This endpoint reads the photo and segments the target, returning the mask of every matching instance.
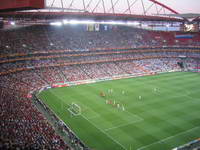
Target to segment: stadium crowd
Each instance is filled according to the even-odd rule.
[[[30,26],[32,27],[21,28],[12,30],[0,31],[0,79],[0,129],[1,133],[0,138],[0,149],[11,149],[15,148],[26,149],[70,149],[69,145],[64,142],[61,137],[56,134],[54,129],[51,125],[38,110],[31,100],[30,95],[33,91],[37,91],[43,87],[50,86],[56,83],[72,82],[73,81],[112,77],[127,74],[131,74],[135,75],[142,74],[148,74],[160,72],[164,72],[181,69],[177,62],[182,62],[179,51],[173,51],[167,52],[160,49],[156,51],[137,52],[120,50],[109,50],[109,48],[117,47],[121,48],[123,47],[134,48],[142,46],[156,46],[173,45],[177,43],[174,38],[174,33],[164,32],[163,33],[143,30],[140,29],[120,28],[114,31],[95,32],[83,31],[80,29],[73,30],[72,27],[55,28],[48,26]],[[196,60],[189,57],[186,61],[188,68],[193,69],[199,65]],[[194,57],[200,57],[200,52],[181,52],[181,56]],[[200,45],[199,34],[194,41],[195,45]],[[105,54],[99,53],[96,48],[104,48],[101,52]],[[189,42],[189,45],[194,43]],[[61,52],[58,50],[65,50]]]
[[[50,26],[30,26],[28,27],[0,31],[0,44],[1,54],[24,53],[33,53],[36,51],[64,50],[88,50],[100,48],[106,48],[127,47],[132,48],[136,47],[153,46],[158,46],[181,45],[200,45],[200,34],[198,33],[195,34],[193,39],[175,39],[176,34],[182,34],[174,32],[151,31],[129,27],[125,27],[115,26],[105,31],[104,30],[98,31],[87,31],[85,26],[65,26],[57,28]]]
[[[62,139],[57,135],[51,125],[35,107],[30,100],[27,99],[21,92],[16,89],[8,89],[11,87],[7,86],[8,87],[0,87],[0,113],[1,111],[0,118],[1,118],[0,123],[0,129],[1,133],[0,138],[0,149],[55,149],[69,149],[68,145],[66,145]]]

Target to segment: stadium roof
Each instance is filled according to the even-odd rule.
[[[177,17],[186,18],[186,19],[195,21],[199,20],[200,16],[200,14],[195,13],[197,14],[193,13],[188,13],[186,14],[167,14],[167,16],[172,16],[170,17],[174,16]]]

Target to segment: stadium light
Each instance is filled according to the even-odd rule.
[[[115,21],[100,21],[86,20],[63,20],[63,24],[104,24],[119,25],[125,25],[126,23],[127,22]]]
[[[9,23],[14,26],[16,24],[14,23],[16,22],[12,21]]]
[[[105,22],[105,24],[117,25],[124,24],[124,22],[111,21],[107,21],[109,22]]]
[[[27,47],[27,45],[26,44],[22,44],[22,47]]]
[[[9,48],[11,47],[8,45],[6,45],[7,50]]]
[[[62,22],[51,22],[50,25],[57,26],[62,26]]]
[[[71,20],[70,19],[69,24],[75,24],[73,25],[80,24],[80,21],[76,20]]]
[[[69,21],[67,20],[63,20],[63,24],[66,25],[64,24],[69,24]]]
[[[101,24],[105,24],[116,25],[125,25],[126,23],[127,22],[115,21],[102,21],[97,23]]]
[[[86,20],[84,21],[80,21],[81,24],[95,24],[97,22],[89,20],[88,21]]]
[[[131,22],[130,21],[126,23],[128,24],[126,25],[131,25],[136,26],[140,25],[140,23],[135,21]]]
[[[105,22],[105,24],[109,24],[114,25],[116,23],[113,21],[107,21],[109,22]]]
[[[120,21],[111,21],[113,20],[107,21],[100,21],[86,20],[64,20],[62,21],[64,25],[69,24],[75,25],[78,24],[101,24],[116,25],[131,25],[136,26],[140,25],[140,23],[135,21],[130,22]],[[53,23],[55,24],[51,23],[54,25],[57,25],[57,23]]]
[[[90,20],[63,20],[63,24],[93,24],[97,23],[97,22]]]
[[[126,22],[116,21],[114,21],[114,25],[122,25],[126,24]]]

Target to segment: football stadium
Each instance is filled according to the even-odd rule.
[[[184,0],[174,0],[174,4],[163,0],[36,0],[3,0],[0,4],[0,149],[7,150],[13,149],[22,150],[28,149],[55,150],[200,150],[200,144],[200,21],[200,11],[195,0],[190,1],[191,5]]]

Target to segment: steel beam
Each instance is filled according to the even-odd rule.
[[[128,10],[129,10],[129,14],[131,14],[131,10],[130,7],[131,9],[130,4],[129,0],[127,0]]]
[[[99,5],[101,1],[102,0],[99,0],[96,5],[92,11],[92,14],[94,12]]]
[[[84,11],[86,11],[85,0],[82,0],[83,4]]]
[[[159,2],[155,0],[148,0],[159,5],[162,7],[163,7],[172,12],[175,14],[180,14],[178,12],[167,6],[162,3]]]
[[[131,7],[139,0],[135,0],[130,6],[130,7],[126,9],[123,13],[126,13],[130,8],[131,10]]]
[[[86,11],[90,12],[88,11],[90,10],[88,10],[90,6],[90,5],[92,2],[92,0],[90,0],[86,7]]]
[[[116,4],[120,1],[119,0],[115,1],[115,2],[112,7],[115,8]],[[109,12],[113,9],[111,8],[107,11]]]
[[[145,16],[146,14],[145,8],[143,0],[141,0],[142,5],[143,9],[143,12]]]
[[[69,10],[73,5],[74,0],[72,0],[69,6],[68,7]]]
[[[102,0],[102,4],[104,12],[105,14],[106,12],[104,0]]]
[[[113,2],[113,0],[111,0],[112,10],[113,15],[115,12]],[[108,12],[109,14],[109,11]]]

